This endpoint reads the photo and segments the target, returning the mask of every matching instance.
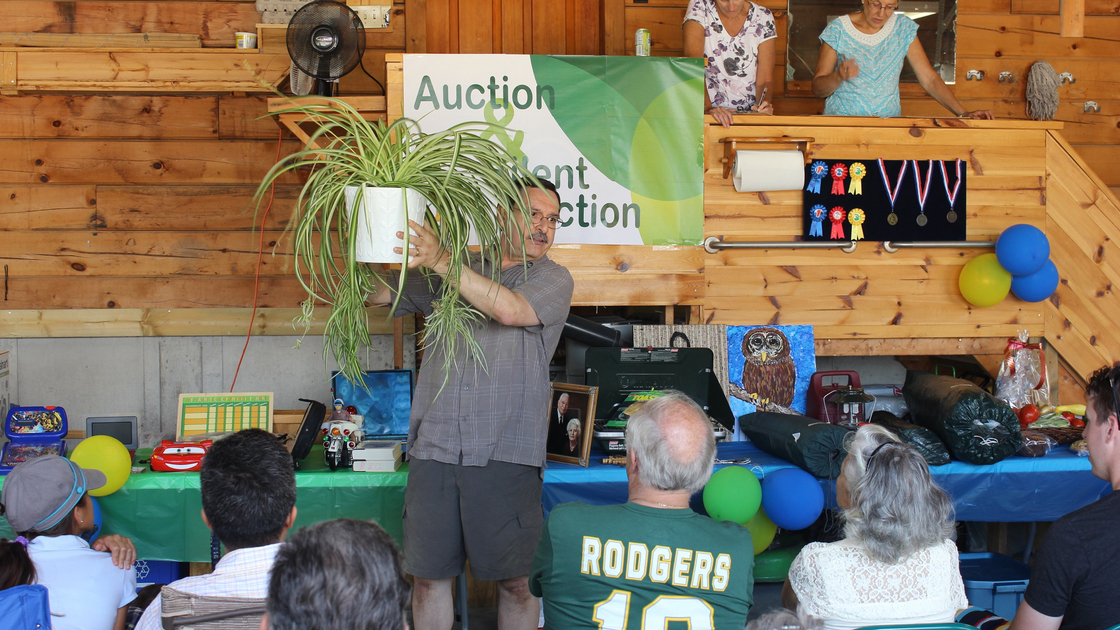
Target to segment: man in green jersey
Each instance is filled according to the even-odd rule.
[[[714,467],[715,441],[708,417],[698,405],[680,392],[671,392],[642,406],[627,422],[626,433],[629,500],[625,505],[591,506],[576,502],[554,507],[543,528],[529,580],[530,592],[544,599],[545,629],[664,630],[672,621],[692,630],[743,629],[752,600],[754,555],[751,536],[743,526],[728,522],[719,523],[688,508],[691,495],[705,485]]]

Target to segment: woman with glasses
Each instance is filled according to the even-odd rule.
[[[933,482],[926,462],[914,448],[902,442],[891,432],[878,425],[862,425],[853,436],[836,482],[837,503],[843,511],[844,539],[833,543],[812,543],[805,546],[792,563],[782,594],[783,606],[823,620],[825,630],[846,630],[865,626],[953,622],[956,611],[968,606],[958,562],[958,552],[951,538],[955,528],[951,503],[946,494]]]
[[[773,113],[773,108],[767,96],[772,85],[776,54],[775,41],[777,35],[774,19],[770,10],[748,0],[691,0],[682,25],[685,57],[705,57],[706,111],[725,127],[730,127],[733,114],[753,112]]]
[[[841,16],[828,24],[820,37],[822,44],[812,88],[815,95],[826,99],[824,115],[896,117],[901,115],[899,91],[899,79],[904,58],[909,62],[924,90],[955,116],[982,119],[993,119],[989,110],[969,111],[958,101],[933,67],[916,36],[918,25],[908,17],[896,11],[899,0],[862,0],[862,11]]]

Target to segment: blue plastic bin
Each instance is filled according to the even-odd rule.
[[[1023,598],[1029,581],[1031,569],[1028,565],[1003,555],[994,553],[961,553],[960,557],[960,569],[968,601],[971,605],[991,611],[997,615],[1009,620],[1013,619]]]
[[[182,563],[170,561],[142,560],[137,560],[134,564],[137,576],[137,591],[150,584],[167,584],[180,579],[187,574],[186,563]]]

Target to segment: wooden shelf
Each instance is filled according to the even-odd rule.
[[[36,91],[147,92],[268,92],[287,76],[290,68],[288,55],[241,49],[179,49],[157,48],[148,49],[62,48],[0,48],[0,93],[7,94]]]

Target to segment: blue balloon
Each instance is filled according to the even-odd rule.
[[[1059,274],[1053,261],[1047,260],[1043,267],[1039,271],[1029,275],[1013,276],[1010,290],[1020,299],[1026,302],[1038,302],[1043,301],[1050,297],[1056,290],[1060,281]]]
[[[783,530],[802,530],[815,522],[824,509],[824,493],[817,479],[807,472],[798,468],[788,468],[779,470],[766,476],[762,484],[762,505],[768,517]]]
[[[87,542],[92,543],[100,534],[103,520],[101,508],[96,498],[92,496],[89,496],[93,509],[95,529]]]
[[[1050,244],[1045,234],[1039,228],[1026,224],[1018,224],[1005,229],[997,239],[995,250],[998,261],[1003,268],[1013,275],[1029,275],[1037,272],[1043,268],[1049,258],[1050,250]]]

